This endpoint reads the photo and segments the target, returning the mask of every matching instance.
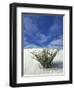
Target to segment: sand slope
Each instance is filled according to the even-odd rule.
[[[36,49],[24,49],[24,75],[28,75],[26,76],[31,75],[48,75],[46,74],[51,75],[62,75],[63,73],[63,50],[61,49],[57,54],[54,59],[51,67],[47,69],[44,69],[38,61],[32,58],[32,54],[30,52],[35,50]],[[38,49],[36,50],[41,50],[42,49]]]

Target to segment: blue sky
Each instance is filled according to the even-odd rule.
[[[24,48],[63,48],[63,16],[57,15],[48,15],[50,16],[46,15],[37,15],[27,14],[23,14],[23,42],[24,42],[23,44]]]

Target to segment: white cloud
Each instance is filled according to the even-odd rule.
[[[41,34],[37,34],[39,35],[36,37],[40,39],[36,40],[38,43],[42,44],[46,42],[47,42],[47,41],[49,37],[50,36],[43,35],[45,34],[39,33]]]
[[[48,47],[57,48],[55,47],[59,48],[57,47],[62,48],[63,46],[63,37],[61,36],[59,36],[59,38],[55,40],[53,40],[53,41],[49,43]]]
[[[38,46],[34,44],[29,44],[24,47],[28,48],[32,48],[33,47],[34,48],[38,48]]]

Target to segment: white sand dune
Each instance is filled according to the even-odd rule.
[[[48,75],[46,74],[51,75],[63,75],[63,50],[61,49],[57,54],[54,59],[51,67],[47,69],[44,69],[40,63],[36,60],[32,58],[32,54],[30,52],[34,50],[36,50],[34,49],[24,49],[24,76],[28,76],[29,74],[29,76],[34,75]],[[39,51],[42,49],[37,49],[36,48],[37,52],[39,50]]]

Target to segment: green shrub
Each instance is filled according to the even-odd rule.
[[[44,68],[49,68],[50,67],[53,60],[57,53],[58,53],[59,49],[54,49],[50,50],[52,49],[45,49],[47,48],[44,49],[40,52],[35,52],[37,51],[30,52],[33,54],[33,58],[40,62],[40,63],[43,67]]]

